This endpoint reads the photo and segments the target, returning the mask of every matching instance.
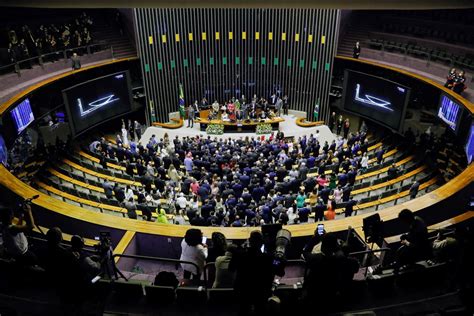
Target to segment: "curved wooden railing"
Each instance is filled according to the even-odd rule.
[[[320,126],[324,124],[324,121],[317,121],[313,122],[309,121],[306,121],[306,118],[302,117],[296,119],[296,125],[300,127],[313,127]]]
[[[171,118],[172,123],[164,123],[156,122],[152,123],[152,125],[169,129],[176,129],[182,127],[184,123],[184,121],[182,118],[176,119],[178,118]]]
[[[25,197],[29,197],[38,194],[39,198],[34,200],[34,204],[61,215],[74,219],[121,230],[173,237],[182,237],[190,226],[160,224],[123,218],[107,214],[95,213],[74,205],[69,204],[49,196],[31,187],[14,176],[2,165],[0,165],[0,184],[16,194]],[[445,185],[416,199],[401,204],[386,208],[378,212],[384,222],[395,219],[400,211],[405,208],[409,208],[415,212],[419,211],[443,201],[468,186],[474,179],[474,164],[471,164],[460,174]],[[455,94],[432,80],[410,72],[381,64],[360,60],[356,61],[389,69],[420,80],[432,85],[453,97],[461,103],[472,113],[474,113],[474,105],[467,100]],[[222,231],[229,239],[246,239],[255,227],[243,227],[239,228],[231,227],[222,228],[218,227],[200,227],[205,236],[209,236],[215,231]],[[346,230],[348,226],[356,227],[362,227],[363,219],[366,215],[359,215],[342,219],[325,222],[325,230],[330,231],[341,231]],[[68,75],[62,74],[39,83],[18,94],[8,101],[0,106],[0,116],[13,104],[33,91],[43,86]],[[292,225],[286,227],[294,237],[313,235],[316,223]],[[84,71],[91,68],[103,66],[118,61],[113,61],[80,69]],[[343,59],[354,60],[346,57],[336,57]]]

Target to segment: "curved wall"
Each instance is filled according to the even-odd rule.
[[[291,109],[309,113],[307,118],[311,120],[314,106],[319,101],[321,120],[329,117],[329,93],[333,59],[336,53],[340,10],[301,9],[144,9],[135,9],[137,41],[140,53],[148,108],[152,109],[150,117],[152,121],[167,122],[169,112],[177,111],[179,100],[179,85],[183,85],[184,101],[187,106],[206,97],[211,104],[216,100],[221,103],[244,94],[249,102],[254,94],[268,99],[277,90],[281,91],[280,96],[288,95]]]
[[[106,229],[112,231],[115,238],[119,238],[126,231],[150,235],[160,235],[159,238],[174,237],[182,237],[189,226],[167,225],[128,219],[105,214],[91,212],[80,207],[63,202],[40,192],[19,180],[9,172],[4,166],[0,166],[0,183],[8,192],[25,197],[29,197],[36,194],[41,196],[33,202],[37,207],[36,213],[39,225],[50,227],[54,225],[64,226],[70,234],[79,233],[92,239],[101,230]],[[401,233],[402,228],[398,227],[396,219],[398,212],[404,208],[409,208],[422,214],[426,219],[428,225],[454,216],[466,206],[469,196],[473,192],[474,164],[470,164],[462,173],[445,185],[421,197],[402,204],[386,208],[378,212],[386,224],[386,234],[393,235]],[[401,76],[408,76],[451,94],[473,114],[474,105],[434,82],[411,73],[380,65],[347,58],[350,62],[365,64],[369,67],[382,68],[395,72]],[[362,227],[362,219],[368,215],[355,216],[338,220],[325,222],[325,230],[330,231],[344,231],[349,226],[356,228]],[[213,231],[222,231],[229,239],[246,239],[254,228],[236,228],[202,227],[202,230],[206,236],[210,236]],[[62,75],[58,78],[52,78],[31,88],[25,94],[19,95],[0,106],[0,115],[29,93],[35,91],[39,93],[43,87],[66,76]],[[312,235],[316,224],[287,225],[294,237],[299,237]],[[111,62],[114,63],[130,62],[130,60]],[[101,67],[106,67],[112,63],[104,63]],[[92,67],[81,71],[93,71]],[[177,238],[171,238],[175,242]],[[337,57],[341,60],[345,59]]]

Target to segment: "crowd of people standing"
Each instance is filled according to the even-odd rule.
[[[91,33],[91,29],[93,25],[93,19],[84,12],[71,22],[60,25],[50,24],[48,25],[44,24],[32,27],[26,24],[18,29],[12,29],[8,32],[9,40],[7,52],[8,52],[9,63],[13,63],[33,57],[64,50],[92,45],[93,39]],[[48,56],[46,60],[55,61],[63,56],[53,54]],[[83,50],[78,49],[78,53],[82,54]],[[31,63],[26,63],[27,67],[31,67]]]
[[[117,136],[115,147],[104,139],[91,143],[90,150],[101,156],[105,166],[108,158],[125,165],[127,175],[140,177],[142,185],[139,189],[123,188],[119,184],[104,183],[104,188],[109,198],[115,198],[125,203],[130,218],[137,218],[136,211],[142,205],[156,207],[161,214],[161,200],[166,200],[168,212],[174,214],[175,223],[183,224],[185,215],[193,226],[256,226],[271,223],[294,224],[308,222],[310,214],[314,212],[316,220],[330,220],[335,218],[337,205],[345,201],[346,216],[352,216],[356,202],[350,196],[357,175],[368,168],[368,142],[365,132],[347,133],[347,139],[339,138],[330,143],[320,141],[319,132],[296,139],[287,139],[281,131],[264,139],[251,137],[236,139],[221,139],[197,136],[171,139],[166,135],[160,140],[154,134],[145,145],[141,145],[132,138]],[[324,172],[329,165],[340,171],[327,177]],[[311,169],[317,176],[307,177]],[[383,150],[380,156],[379,163],[383,160]],[[152,219],[149,213],[145,219]]]

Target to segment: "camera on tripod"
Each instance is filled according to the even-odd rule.
[[[111,248],[112,244],[111,241],[110,232],[106,231],[104,231],[99,233],[99,237],[95,237],[95,239],[99,241],[99,243],[93,246],[98,254],[102,257],[107,254],[107,253]]]
[[[262,233],[264,241],[264,251],[273,255],[273,259],[272,263],[275,269],[277,275],[281,277],[284,276],[284,270],[286,263],[286,256],[287,248],[290,243],[291,239],[291,232],[285,229],[282,229],[282,224],[271,224],[267,225],[262,225]]]

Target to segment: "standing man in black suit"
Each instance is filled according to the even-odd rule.
[[[359,58],[361,49],[360,48],[360,43],[358,42],[357,41],[353,49],[353,58],[359,59],[357,58]]]
[[[284,115],[288,115],[288,108],[289,106],[288,101],[288,97],[286,94],[285,97],[284,95],[282,99],[283,101],[283,113]]]
[[[333,111],[329,119],[329,127],[331,131],[332,132],[333,132],[335,125],[337,119],[335,111],[334,113]]]
[[[72,70],[77,70],[81,68],[81,63],[79,58],[77,54],[78,53],[73,53],[73,56],[71,58],[72,66]]]

